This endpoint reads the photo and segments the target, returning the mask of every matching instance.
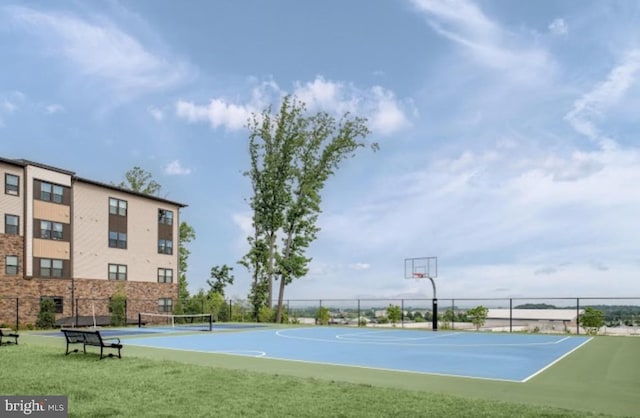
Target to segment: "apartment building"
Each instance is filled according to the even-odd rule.
[[[109,298],[118,293],[125,293],[127,300],[127,317],[135,318],[138,312],[171,312],[178,298],[179,254],[179,212],[185,205],[174,201],[142,194],[77,176],[74,172],[25,160],[15,160],[0,157],[0,177],[4,183],[0,194],[0,324],[34,324],[37,318],[40,300],[48,296],[56,302],[56,318],[109,316]]]

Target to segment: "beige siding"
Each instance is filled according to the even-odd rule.
[[[4,234],[4,215],[7,214],[16,215],[20,217],[20,223],[19,234],[22,235],[24,218],[24,208],[23,204],[24,200],[24,186],[23,171],[21,168],[6,164],[0,163],[1,180],[2,182],[0,193],[0,223],[2,224],[0,227],[0,231]],[[19,196],[5,194],[5,172],[20,177],[20,187]]]
[[[70,222],[70,208],[71,207],[54,203],[38,200],[34,200],[33,205],[33,212],[34,210],[33,219],[40,219],[69,224]],[[37,224],[35,228],[38,228]]]
[[[67,242],[63,242],[44,239],[33,239],[33,256],[40,258],[49,258],[66,260],[70,260],[70,244]]]
[[[26,167],[26,177],[23,188],[26,196],[26,207],[25,218],[29,220],[25,225],[26,229],[25,249],[26,255],[25,264],[25,273],[28,277],[33,275],[33,234],[34,204],[33,194],[39,192],[33,190],[33,183],[34,179],[42,180],[48,182],[70,187],[71,185],[71,177],[70,175],[30,165]]]
[[[158,208],[173,210],[175,215],[179,209],[156,201],[78,181],[74,186],[74,231],[73,242],[74,276],[78,278],[99,279],[107,280],[108,276],[108,263],[127,265],[128,281],[156,282],[158,267],[174,269],[174,282],[177,276],[178,229],[174,224],[174,255],[157,254],[158,218]],[[128,213],[127,228],[127,250],[108,247],[108,231],[109,201],[110,197],[126,200]]]

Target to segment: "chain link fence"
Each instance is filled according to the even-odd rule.
[[[500,332],[529,332],[578,334],[587,332],[580,322],[584,317],[586,308],[594,309],[602,313],[602,325],[597,330],[599,334],[614,335],[640,335],[640,297],[614,298],[481,298],[439,299],[437,320],[433,321],[433,299],[290,299],[283,302],[284,322],[306,325],[334,325],[368,327],[388,327],[433,329],[434,322],[440,330],[478,330]],[[55,306],[55,326],[89,326],[128,325],[137,324],[138,313],[212,314],[215,322],[273,322],[275,318],[276,302],[257,315],[248,301],[237,299],[229,300],[192,297],[181,301],[172,301],[172,305],[159,304],[158,300],[144,299],[125,299],[124,304],[124,313],[118,313],[119,318],[116,322],[113,299],[63,298],[53,298]],[[37,329],[41,298],[16,298],[0,297],[0,326],[18,329]],[[486,316],[479,318],[475,315],[478,307],[486,308]]]

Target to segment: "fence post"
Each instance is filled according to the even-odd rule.
[[[401,327],[404,328],[404,299],[401,299]]]
[[[576,320],[576,332],[578,336],[580,334],[579,330],[580,324],[580,299],[578,296],[577,301],[577,306],[576,315],[577,313]]]
[[[362,326],[360,324],[361,315],[360,306],[360,299],[357,299],[357,325],[358,327]]]
[[[75,319],[74,317],[75,327],[77,328],[79,323],[78,322],[78,310],[79,298],[76,298],[75,303]]]
[[[510,333],[512,333],[512,298],[509,299],[510,305],[510,310],[509,321]]]
[[[452,307],[451,309],[452,313],[451,330],[454,330],[455,318],[455,300],[456,299],[452,298]]]
[[[19,298],[16,298],[16,328],[15,326],[16,331],[19,331]]]

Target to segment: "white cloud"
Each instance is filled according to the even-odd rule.
[[[548,53],[543,49],[529,45],[514,34],[507,31],[487,17],[473,2],[466,0],[441,1],[437,0],[411,0],[415,7],[426,16],[431,27],[437,33],[461,46],[463,50],[469,52],[476,61],[485,67],[500,70],[503,74],[520,82],[534,82],[548,79],[552,66]]]
[[[235,131],[242,129],[246,124],[253,112],[258,112],[258,109],[254,109],[249,105],[239,105],[226,102],[224,99],[212,99],[209,104],[204,106],[195,104],[191,102],[180,100],[176,103],[176,112],[177,116],[183,118],[192,123],[199,122],[208,122],[214,130],[219,127],[224,127],[228,130]]]
[[[606,116],[606,111],[619,102],[630,88],[636,81],[637,74],[640,70],[640,50],[630,50],[623,58],[622,62],[611,71],[606,80],[598,84],[590,91],[584,94],[574,102],[573,107],[564,117],[569,122],[574,130],[605,147],[615,146],[612,139],[602,134],[596,122]]]
[[[359,271],[364,270],[369,270],[371,267],[371,265],[367,263],[363,263],[359,262],[357,263],[349,264],[349,268],[353,270]]]
[[[65,110],[63,106],[58,104],[49,104],[51,105],[46,105],[44,109],[46,114],[55,114],[61,112],[63,112]]]
[[[564,19],[560,18],[555,18],[548,26],[548,28],[551,33],[557,35],[566,35],[568,32],[568,27]]]
[[[191,169],[186,168],[182,167],[182,166],[179,160],[174,160],[167,165],[164,170],[165,174],[170,175],[188,175],[191,173]]]
[[[341,82],[326,80],[320,75],[313,80],[305,83],[295,82],[292,94],[306,105],[309,111],[325,111],[340,117],[346,112],[369,119],[371,128],[375,134],[387,136],[407,127],[411,124],[403,108],[412,106],[400,102],[391,91],[375,85],[369,89],[363,90]],[[233,103],[223,98],[213,98],[208,105],[199,105],[186,100],[181,100],[176,103],[176,115],[190,122],[208,122],[213,129],[224,127],[231,132],[244,128],[251,115],[260,113],[268,104],[277,103],[287,93],[273,81],[261,83],[252,89],[250,97],[246,102]]]
[[[6,113],[12,113],[16,111],[18,107],[17,106],[17,105],[8,100],[4,99],[5,100],[0,101],[0,110],[1,110]]]
[[[187,64],[180,62],[170,61],[149,51],[140,41],[104,18],[89,20],[70,14],[44,12],[24,7],[6,8],[13,21],[40,37],[46,53],[66,59],[73,70],[88,78],[95,78],[109,86],[114,94],[121,98],[130,97],[142,93],[174,86],[184,80],[188,73]]]
[[[152,118],[159,122],[161,122],[164,118],[164,113],[161,109],[151,106],[147,109]]]

